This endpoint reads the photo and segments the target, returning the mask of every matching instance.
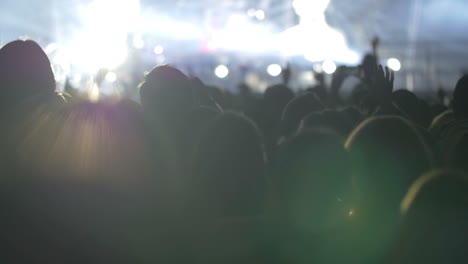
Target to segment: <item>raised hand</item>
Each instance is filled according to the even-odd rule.
[[[289,61],[286,66],[282,71],[281,76],[282,74],[283,84],[288,85],[289,82],[291,77],[291,67],[289,63]]]
[[[392,71],[386,66],[383,69],[382,65],[379,65],[375,73],[373,86],[372,88],[372,92],[376,101],[380,104],[390,102],[393,90],[394,78],[394,72]]]

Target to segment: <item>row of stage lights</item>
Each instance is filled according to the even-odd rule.
[[[332,74],[336,71],[337,66],[334,61],[330,60],[326,60],[321,63],[314,63],[314,71],[319,72],[323,72],[327,74]],[[230,71],[227,65],[221,64],[214,68],[214,75],[221,79],[228,77]],[[282,67],[278,64],[271,64],[267,66],[266,71],[271,77],[275,77],[279,76],[282,72]],[[399,71],[401,68],[401,64],[399,60],[395,58],[388,58],[386,65],[394,71]],[[161,56],[165,53],[165,48],[161,45],[154,45],[153,52],[156,56]],[[133,44],[134,48],[139,49],[143,49],[145,44],[142,39],[137,37],[133,40]],[[49,54],[55,51],[58,47],[56,43],[51,43],[45,47],[46,54]],[[113,72],[109,72],[106,76],[106,81],[112,83],[116,81],[118,76]]]
[[[337,65],[332,60],[326,60],[321,63],[322,64],[318,63],[314,64],[314,71],[319,73],[323,72],[327,74],[332,74],[337,70]],[[229,74],[229,69],[226,65],[222,64],[215,67],[214,73],[218,78],[222,79],[226,78]],[[266,71],[270,76],[275,77],[279,76],[282,72],[282,67],[278,64],[271,64],[267,66]],[[399,60],[395,58],[389,58],[387,61],[387,66],[392,70],[396,72],[401,69],[401,64]]]

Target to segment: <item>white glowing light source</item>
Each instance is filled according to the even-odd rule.
[[[328,74],[332,74],[334,73],[336,69],[336,65],[333,61],[329,60],[325,60],[322,64],[322,68],[324,72]]]
[[[70,39],[69,43],[65,43],[61,48],[71,55],[72,64],[87,72],[94,72],[101,68],[107,68],[112,69],[122,64],[125,60],[127,56],[127,41],[128,33],[135,32],[140,15],[140,0],[124,0],[120,1],[108,0],[92,0],[79,11],[81,27],[77,29]]]
[[[331,0],[294,0],[292,3],[295,13],[299,16],[299,24],[288,29],[281,33],[279,39],[276,41],[278,48],[284,56],[303,55],[309,62],[320,62],[326,60],[331,60],[349,64],[353,64],[359,62],[359,56],[348,47],[345,37],[341,32],[328,25],[325,15],[325,12]]]
[[[153,50],[156,55],[160,55],[163,54],[164,50],[163,46],[159,45],[157,45],[153,48],[155,49]]]
[[[51,43],[47,45],[45,49],[46,54],[49,55],[56,50],[57,50],[58,46],[56,43]]]
[[[317,63],[313,65],[313,68],[314,72],[318,73],[322,73],[323,71],[322,65],[318,63]]]
[[[217,77],[222,79],[228,76],[229,72],[229,69],[224,65],[220,65],[216,67],[215,72],[214,72]]]
[[[267,69],[268,74],[274,77],[279,76],[281,74],[282,70],[281,66],[277,64],[272,64],[268,66]]]
[[[139,36],[138,36],[133,39],[133,44],[134,48],[139,49],[145,48],[144,47],[145,43],[143,39]]]
[[[112,83],[116,81],[117,80],[117,76],[115,72],[110,71],[110,72],[107,73],[105,77],[106,81]]]
[[[401,68],[401,64],[399,60],[395,58],[391,58],[387,60],[387,65],[391,70],[395,71],[399,71]]]
[[[255,13],[255,17],[259,20],[264,20],[265,18],[265,12],[262,10],[257,10]]]
[[[319,14],[323,14],[327,8],[330,2],[330,0],[294,0],[292,3],[293,8],[294,8],[296,13],[300,16],[307,16],[311,13]]]
[[[250,9],[247,11],[247,15],[250,17],[255,17],[256,13],[256,10],[254,9]]]
[[[265,26],[258,23],[252,23],[247,16],[235,14],[229,17],[225,26],[223,29],[214,33],[211,41],[217,45],[215,45],[217,49],[251,52],[264,52],[272,47],[272,44],[275,43],[272,38],[273,34]]]
[[[97,102],[99,100],[100,94],[99,88],[97,84],[95,82],[91,87],[88,94],[89,100],[92,102]]]

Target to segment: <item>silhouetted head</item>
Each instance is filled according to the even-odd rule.
[[[285,85],[283,84],[277,84],[267,88],[264,93],[263,98],[264,103],[266,108],[272,109],[274,108],[279,110],[281,112],[290,100],[293,99],[294,95],[293,91]]]
[[[448,110],[448,108],[444,105],[439,103],[435,103],[430,105],[430,109],[432,118],[433,119],[444,112]]]
[[[446,136],[442,142],[445,143],[447,152],[446,154],[445,152],[448,164],[451,168],[455,168],[466,171],[468,168],[468,132],[466,124],[463,126],[457,127],[455,133]]]
[[[410,184],[418,177],[433,166],[434,160],[429,148],[415,127],[408,121],[402,118],[394,116],[383,116],[367,119],[356,128],[349,137],[346,143],[346,147],[350,153],[353,161],[353,178],[361,196],[364,207],[368,207],[370,211],[378,210],[390,215],[397,215],[399,203]]]
[[[455,171],[433,171],[421,177],[412,185],[402,203],[401,208],[404,217],[398,238],[395,242],[388,263],[413,263],[417,264],[467,263],[468,257],[466,253],[468,240],[468,178],[465,174]]]
[[[343,139],[333,132],[325,130],[308,130],[301,133],[282,144],[272,160],[272,181],[280,202],[280,208],[286,221],[292,228],[310,233],[321,233],[341,228],[348,215],[351,206],[350,200],[351,180],[349,166],[348,155],[343,146]]]
[[[332,130],[338,133],[343,136],[347,137],[356,124],[356,121],[351,117],[348,116],[351,114],[345,111],[329,110],[324,110],[326,111],[312,113],[306,116],[301,122],[301,129],[311,129],[323,128]]]
[[[323,110],[323,106],[314,93],[307,93],[297,97],[293,99],[288,103],[283,111],[281,121],[281,135],[285,137],[290,137],[298,130],[301,120],[310,113]]]
[[[403,113],[408,118],[412,121],[424,127],[429,127],[432,120],[432,116],[429,107],[425,102],[421,100],[413,93],[404,89],[393,92],[392,96],[392,100]]]
[[[456,85],[455,89],[453,93],[453,102],[452,100],[454,114],[457,119],[464,119],[468,118],[468,75],[464,75],[463,77],[459,79]]]
[[[193,175],[189,181],[190,192],[194,194],[193,201],[200,214],[209,214],[229,216],[259,214],[264,201],[266,182],[264,171],[264,153],[260,134],[255,124],[244,116],[232,113],[224,113],[219,116],[207,126],[198,143],[194,154]]]
[[[36,42],[29,40],[17,40],[7,44],[0,49],[0,84],[2,95],[1,103],[17,103],[17,101],[27,99],[39,95],[51,95],[55,90],[55,78],[48,58],[46,54]]]
[[[433,120],[430,126],[429,131],[434,137],[434,138],[438,139],[442,136],[444,131],[451,123],[455,121],[455,117],[453,111],[451,110],[447,110],[442,113],[436,116]]]
[[[282,84],[277,84],[267,88],[263,95],[262,104],[262,108],[261,119],[259,119],[259,125],[264,133],[267,143],[267,147],[270,147],[270,145],[274,145],[278,127],[279,122],[283,111],[288,102],[294,97],[294,93],[286,85]]]
[[[221,113],[218,109],[210,107],[204,106],[200,106],[194,108],[192,112],[190,113],[188,122],[189,122],[188,126],[190,129],[190,146],[187,151],[191,153],[201,134],[204,131],[205,127]]]
[[[167,65],[157,66],[147,74],[144,81],[140,87],[140,96],[143,109],[147,114],[154,115],[167,121],[169,119],[178,119],[186,116],[188,112],[190,112],[193,106],[193,99],[190,82],[187,76],[179,70]]]

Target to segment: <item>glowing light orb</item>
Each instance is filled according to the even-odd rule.
[[[313,68],[314,72],[318,73],[322,73],[323,72],[322,65],[318,63],[315,63],[313,66]]]
[[[324,72],[328,74],[332,74],[334,73],[336,69],[336,65],[333,61],[329,60],[325,60],[322,64],[322,68]]]
[[[215,68],[215,72],[214,72],[217,77],[221,79],[222,79],[228,76],[229,72],[229,68],[228,70],[227,66],[223,65],[220,65]]]
[[[279,76],[281,74],[282,70],[281,66],[277,64],[272,64],[268,66],[267,69],[268,74],[274,77]]]
[[[391,58],[387,60],[387,65],[391,70],[395,71],[399,71],[401,68],[401,64],[399,60],[395,58]]]
[[[117,80],[117,76],[116,73],[115,73],[111,71],[107,73],[105,77],[106,81],[112,83],[116,81]]]
[[[260,21],[265,19],[265,12],[262,10],[258,10],[255,12],[255,16],[259,21],[260,19]]]
[[[141,49],[144,48],[145,44],[144,40],[140,37],[142,36],[136,36],[135,38],[134,36],[133,43],[133,47],[137,49]]]
[[[154,48],[153,52],[157,55],[160,55],[164,53],[164,47],[160,45],[156,45]]]

